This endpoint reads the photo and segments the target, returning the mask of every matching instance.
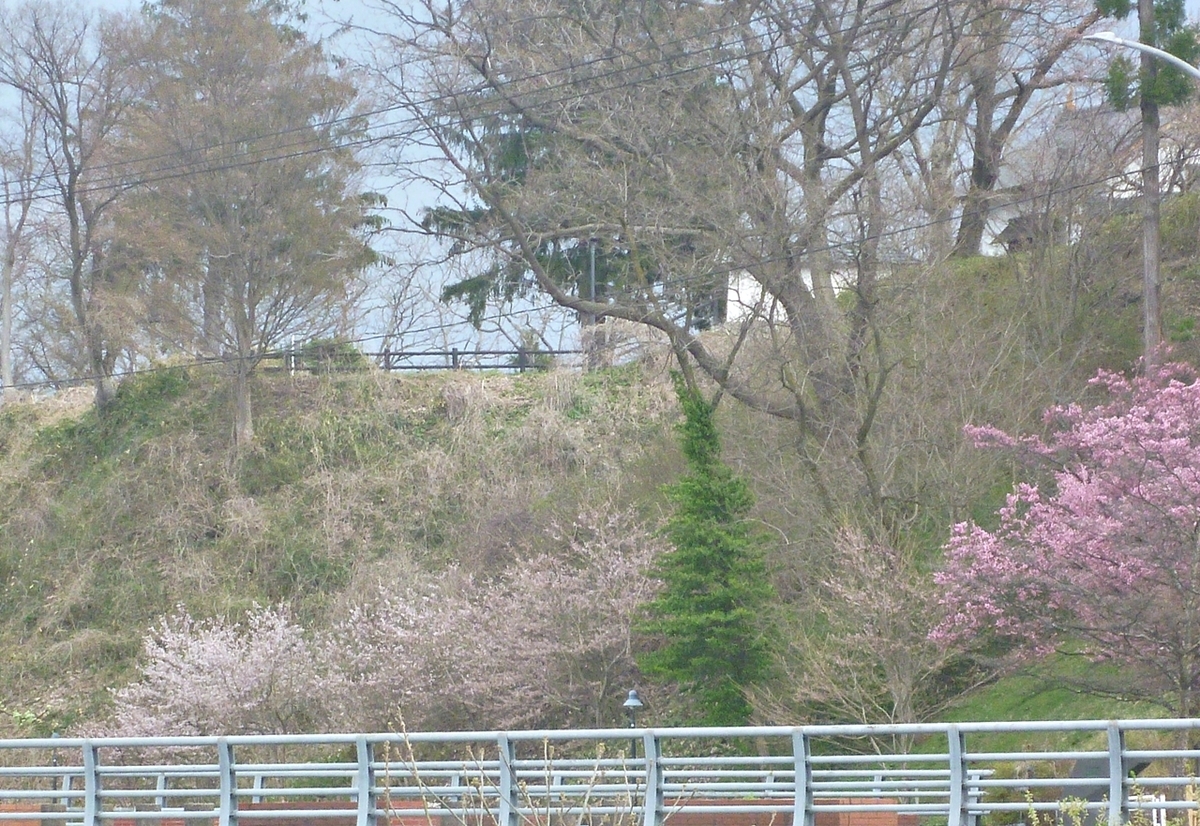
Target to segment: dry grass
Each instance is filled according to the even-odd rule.
[[[105,681],[128,675],[139,639],[156,617],[183,603],[196,615],[243,612],[255,603],[290,602],[297,617],[318,625],[337,615],[347,593],[453,563],[468,571],[491,573],[547,548],[547,528],[598,500],[621,500],[642,468],[674,454],[674,398],[663,374],[647,376],[633,366],[590,375],[553,372],[513,376],[463,373],[261,376],[254,399],[258,445],[237,454],[229,443],[227,397],[219,377],[190,371],[177,397],[159,396],[154,384],[126,401],[125,420],[100,426],[83,394],[7,408],[0,422],[0,583],[0,653],[10,665],[0,677],[0,691],[18,706],[53,697],[37,725],[65,728],[103,702],[104,684],[85,689],[79,675],[102,665]]]

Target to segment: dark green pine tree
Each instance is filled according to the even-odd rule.
[[[1200,29],[1188,21],[1184,0],[1159,0],[1140,2],[1133,0],[1096,0],[1096,8],[1105,17],[1123,20],[1134,14],[1139,18],[1140,42],[1157,47],[1193,65],[1200,59]],[[1139,101],[1156,106],[1169,106],[1181,104],[1190,98],[1192,91],[1192,79],[1177,67],[1164,61],[1151,61],[1155,71],[1151,77],[1140,76],[1135,59],[1125,55],[1116,55],[1110,64],[1105,86],[1107,97],[1114,108],[1124,111]]]
[[[746,483],[722,462],[719,438],[713,419],[714,408],[676,377],[677,390],[685,417],[679,429],[689,471],[667,491],[676,509],[665,530],[674,548],[661,557],[656,572],[665,587],[649,605],[641,629],[658,640],[659,646],[639,657],[639,666],[650,676],[676,681],[698,705],[705,725],[739,725],[749,722],[751,708],[742,688],[764,681],[772,667],[771,634],[768,609],[773,597],[761,545],[745,518],[754,501]]]

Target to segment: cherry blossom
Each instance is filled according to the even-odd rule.
[[[946,616],[933,635],[941,640],[985,639],[1019,654],[1041,654],[1055,649],[1080,653],[1118,667],[1093,673],[1098,689],[1160,702],[1183,717],[1200,711],[1195,692],[1200,686],[1200,384],[1192,367],[1171,363],[1134,379],[1102,371],[1091,383],[1107,400],[1089,409],[1076,404],[1052,408],[1045,413],[1046,436],[1016,438],[990,427],[969,430],[980,446],[1011,451],[1048,471],[1038,483],[1018,484],[1000,510],[994,531],[969,523],[956,525],[946,546],[946,561],[936,580],[944,589],[941,605]]]
[[[165,619],[145,638],[142,679],[116,692],[114,722],[108,733],[124,736],[252,733],[265,734],[336,729],[336,701],[345,686],[329,650],[310,640],[283,608],[257,609],[242,623],[218,619],[196,620],[182,607]]]
[[[435,574],[414,574],[404,582],[386,581],[360,595],[341,620],[324,629],[304,629],[292,621],[285,607],[258,608],[240,622],[194,618],[183,608],[160,622],[145,639],[141,679],[116,692],[114,720],[105,733],[136,735],[305,732],[322,730],[483,729],[614,723],[620,712],[619,698],[635,683],[633,620],[658,586],[648,572],[662,541],[627,512],[588,513],[555,534],[556,552],[535,555],[485,581],[451,567]]]

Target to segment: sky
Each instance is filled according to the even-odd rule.
[[[307,0],[308,11],[315,17],[324,12],[339,17],[346,14],[355,15],[366,12],[365,6],[362,0]],[[81,5],[87,7],[120,10],[135,10],[140,7],[142,0],[77,0]],[[1200,20],[1200,0],[1187,0],[1186,5],[1189,17],[1194,20]]]

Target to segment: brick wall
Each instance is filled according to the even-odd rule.
[[[356,826],[355,803],[348,801],[331,801],[315,802],[289,801],[290,802],[240,803],[238,809],[238,826]],[[792,812],[737,812],[706,811],[672,812],[672,807],[679,804],[668,801],[665,826],[792,826]],[[834,799],[819,801],[814,826],[917,826],[917,816],[888,812],[819,812],[821,804],[843,804],[859,803],[880,805],[895,803],[891,799],[871,798],[867,799]],[[379,826],[443,826],[440,818],[427,816],[421,801],[392,801],[389,818],[380,818]],[[111,821],[112,826],[211,826],[203,820],[185,820],[167,817],[160,820],[148,820],[118,817]],[[317,818],[273,814],[283,811],[306,809],[346,809],[347,815]],[[757,803],[768,805],[766,801],[740,800],[701,801],[690,799],[684,802],[690,807],[731,805],[752,806]],[[0,826],[44,826],[39,818],[25,820],[0,821]],[[462,826],[454,818],[444,818],[448,826]]]

